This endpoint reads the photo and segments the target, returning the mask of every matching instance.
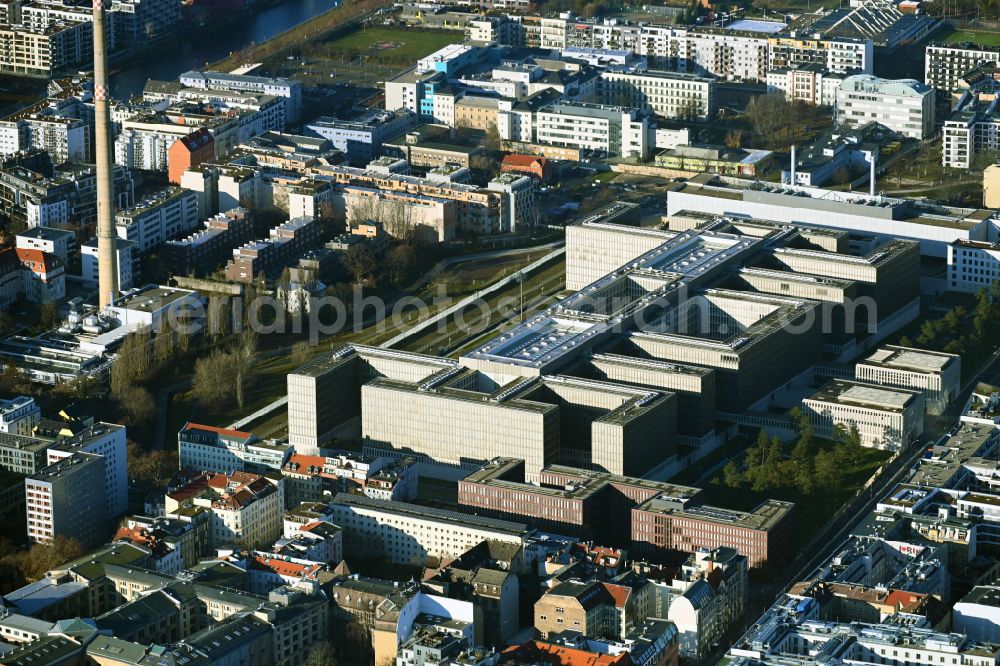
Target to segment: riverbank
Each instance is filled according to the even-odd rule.
[[[250,62],[264,62],[310,42],[321,39],[331,32],[342,28],[347,24],[367,18],[379,10],[393,6],[391,0],[360,0],[347,5],[341,5],[287,30],[262,43],[251,45],[211,64],[210,69],[227,72]]]

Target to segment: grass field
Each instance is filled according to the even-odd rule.
[[[950,43],[970,42],[976,44],[986,46],[1000,46],[1000,32],[984,31],[955,30],[938,35],[937,40]]]
[[[406,28],[381,26],[361,29],[325,42],[325,50],[336,55],[342,54],[350,56],[365,55],[407,63],[417,60],[449,44],[460,42],[464,37],[463,33],[457,31],[417,30]]]

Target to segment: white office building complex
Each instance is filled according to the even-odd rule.
[[[715,113],[715,82],[712,78],[690,74],[655,71],[604,71],[598,81],[598,93],[602,103],[637,108],[668,118],[679,118],[689,120],[709,120]]]
[[[808,398],[802,401],[802,410],[810,419],[818,436],[834,439],[837,426],[857,429],[863,446],[889,450],[907,449],[923,432],[924,400],[922,392],[898,388],[886,388],[881,386],[837,379],[830,381]]]
[[[924,395],[926,408],[930,414],[941,414],[950,402],[958,397],[961,381],[961,357],[954,354],[887,345],[857,364],[855,371],[856,377],[859,381],[886,386],[905,388],[921,391]]]
[[[0,433],[5,433],[27,437],[31,436],[34,427],[41,418],[41,412],[33,397],[25,396],[19,396],[9,400],[0,400]]]
[[[767,88],[771,92],[781,92],[788,101],[799,101],[816,106],[835,106],[837,99],[837,92],[845,79],[844,75],[832,72],[823,65],[808,63],[791,67],[769,70],[766,77]]]
[[[934,90],[925,84],[912,79],[894,80],[881,79],[870,75],[856,75],[845,78],[836,94],[836,123],[855,128],[861,127],[871,122],[878,122],[904,136],[922,140],[930,137],[934,130]]]
[[[647,157],[650,146],[650,132],[648,120],[635,109],[587,103],[569,103],[554,105],[538,111],[535,118],[537,143],[562,147],[568,147],[610,156],[636,156]]]
[[[343,529],[345,551],[360,556],[380,557],[389,562],[411,566],[424,566],[430,557],[440,561],[454,559],[486,540],[522,545],[527,529],[524,524],[449,511],[434,509],[418,505],[338,492],[329,505],[330,520]]]
[[[237,471],[280,471],[295,450],[291,445],[262,441],[254,433],[188,423],[178,432],[178,447],[179,465],[181,469],[215,472],[228,474]]]
[[[145,198],[133,207],[118,211],[116,215],[116,226],[118,237],[136,242],[138,253],[145,253],[171,239],[193,231],[198,225],[198,198],[196,193],[179,187],[169,187],[160,192]]]

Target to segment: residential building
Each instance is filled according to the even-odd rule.
[[[110,525],[110,515],[108,511],[105,460],[104,456],[78,452],[49,465],[35,474],[25,479],[25,493],[27,509],[27,533],[30,541],[36,543],[51,543],[56,536],[75,538],[90,548],[105,541]]]
[[[41,251],[58,257],[65,265],[76,250],[76,238],[74,233],[69,230],[45,226],[35,226],[17,234],[15,244],[18,249]]]
[[[882,79],[869,75],[855,75],[845,78],[836,93],[836,123],[857,128],[872,122],[878,122],[901,135],[920,140],[929,138],[935,130],[934,114],[935,96],[934,91],[930,86],[912,79],[892,80]]]
[[[39,304],[49,301],[60,301],[66,297],[65,276],[65,263],[56,256],[39,250],[17,248],[15,252],[23,268],[23,286],[22,290],[26,299],[30,302]]]
[[[116,40],[124,44],[139,44],[158,37],[162,37],[176,29],[181,20],[181,3],[177,0],[114,0],[110,8],[110,15]]]
[[[32,437],[30,432],[25,435],[9,434],[5,433],[0,434],[0,465],[4,470],[24,476],[31,476],[47,466],[47,450],[54,444],[53,440]]]
[[[23,437],[30,437],[35,426],[41,418],[41,412],[33,397],[19,396],[8,400],[0,400],[0,433],[15,435]],[[1,459],[5,456],[0,452],[0,466],[6,467]]]
[[[501,232],[517,233],[533,226],[536,220],[535,184],[531,177],[508,172],[500,174],[487,184],[487,189],[504,194],[501,205],[501,220],[500,224]]]
[[[205,128],[200,128],[185,136],[177,139],[167,150],[168,180],[171,184],[179,185],[183,172],[215,157],[214,138]]]
[[[945,92],[951,92],[957,89],[959,80],[969,72],[983,65],[1000,65],[1000,48],[994,47],[979,46],[969,43],[932,43],[925,47],[925,83],[932,88]]]
[[[49,79],[73,72],[89,63],[92,57],[92,24],[88,21],[67,20],[54,23],[41,29],[36,29],[23,25],[5,25],[0,28],[0,73],[16,76]]]
[[[639,157],[645,158],[648,154],[650,145],[650,132],[648,120],[633,108],[629,108],[585,103],[566,103],[546,107],[535,114],[535,138],[538,143],[563,147],[569,147],[608,156]]]
[[[768,70],[766,83],[768,90],[782,93],[786,100],[803,102],[815,106],[835,106],[837,99],[837,92],[845,79],[844,75],[831,72],[824,65],[817,63],[803,63],[795,66]]]
[[[1000,245],[991,242],[956,240],[948,246],[947,275],[947,286],[950,291],[975,294],[984,288],[988,290],[995,281],[1000,278]]]
[[[179,465],[182,469],[230,474],[236,471],[254,471],[281,470],[294,451],[290,445],[263,441],[252,433],[188,423],[178,433],[178,449]]]
[[[997,107],[997,98],[990,102],[979,100],[977,96],[966,93],[954,107],[950,115],[945,119],[942,131],[942,166],[965,169],[971,168],[979,155],[993,155],[1000,149],[1000,111]]]
[[[251,547],[270,545],[280,536],[282,529],[283,496],[281,479],[274,480],[261,475],[238,471],[228,475],[210,472],[202,472],[190,477],[182,475],[165,496],[165,511],[168,516],[203,507],[211,511],[212,519],[211,542],[220,546],[238,542]]]
[[[231,254],[232,249],[251,241],[253,232],[252,215],[246,208],[236,208],[217,214],[204,222],[205,228],[181,239],[168,240],[161,249],[170,271],[175,275],[202,275],[210,272],[224,262]]]
[[[284,268],[291,264],[307,251],[314,248],[320,244],[321,231],[318,219],[310,217],[298,217],[283,223],[271,229],[268,238],[248,243],[233,250],[233,257],[225,268],[225,279],[238,282],[252,283],[261,276],[276,278]]]
[[[598,98],[605,104],[635,108],[654,113],[661,117],[705,121],[715,116],[715,79],[698,75],[673,72],[643,70],[621,71],[609,70],[601,73],[598,83]]]
[[[959,355],[890,345],[878,349],[875,353],[856,364],[855,375],[858,380],[872,384],[913,389],[923,392],[926,408],[930,414],[941,414],[958,395],[961,383],[961,359]]]
[[[289,125],[298,122],[301,112],[302,83],[296,80],[278,77],[266,77],[209,71],[187,71],[179,77],[180,83],[187,87],[209,90],[228,90],[269,95],[281,98],[285,106],[285,120]]]
[[[139,245],[138,241],[128,240],[118,237],[115,241],[116,268],[118,275],[118,285],[120,290],[129,290],[136,286],[136,269],[139,265],[141,256],[138,250]],[[98,285],[99,279],[98,242],[95,237],[81,245],[81,276],[84,282],[91,285]]]
[[[508,154],[504,156],[501,165],[501,172],[507,172],[522,173],[533,177],[537,179],[541,182],[547,182],[551,175],[550,161],[544,157],[529,155]]]
[[[144,254],[160,246],[166,241],[191,231],[198,226],[198,201],[195,193],[179,187],[171,186],[155,194],[148,196],[134,206],[117,212],[115,219],[118,238],[136,242],[138,254]]]
[[[837,379],[833,379],[808,398],[802,401],[803,412],[810,418],[818,436],[834,439],[836,426],[857,430],[862,446],[890,450],[905,450],[918,440],[923,431],[924,421],[924,397],[922,392],[899,388],[888,388],[876,385]]]
[[[994,585],[977,585],[964,597],[955,603],[952,613],[952,630],[967,637],[971,640],[986,643],[996,644],[1000,643],[1000,590]]]

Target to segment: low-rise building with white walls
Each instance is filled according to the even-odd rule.
[[[961,384],[961,356],[954,354],[889,345],[879,349],[873,354],[856,364],[855,375],[859,381],[886,386],[914,389],[923,392],[927,411],[932,414],[941,414],[952,400],[957,399]]]
[[[891,388],[834,378],[802,402],[802,410],[811,421],[818,436],[832,439],[836,437],[838,425],[847,429],[856,428],[860,438],[862,446],[887,450],[905,450],[915,442],[923,432],[924,418],[924,400],[922,392],[898,388]]]
[[[934,132],[935,92],[928,85],[912,79],[890,80],[867,75],[855,75],[845,78],[836,93],[836,122],[851,127],[861,127],[871,122],[878,122],[904,136],[921,140],[929,138]]]

